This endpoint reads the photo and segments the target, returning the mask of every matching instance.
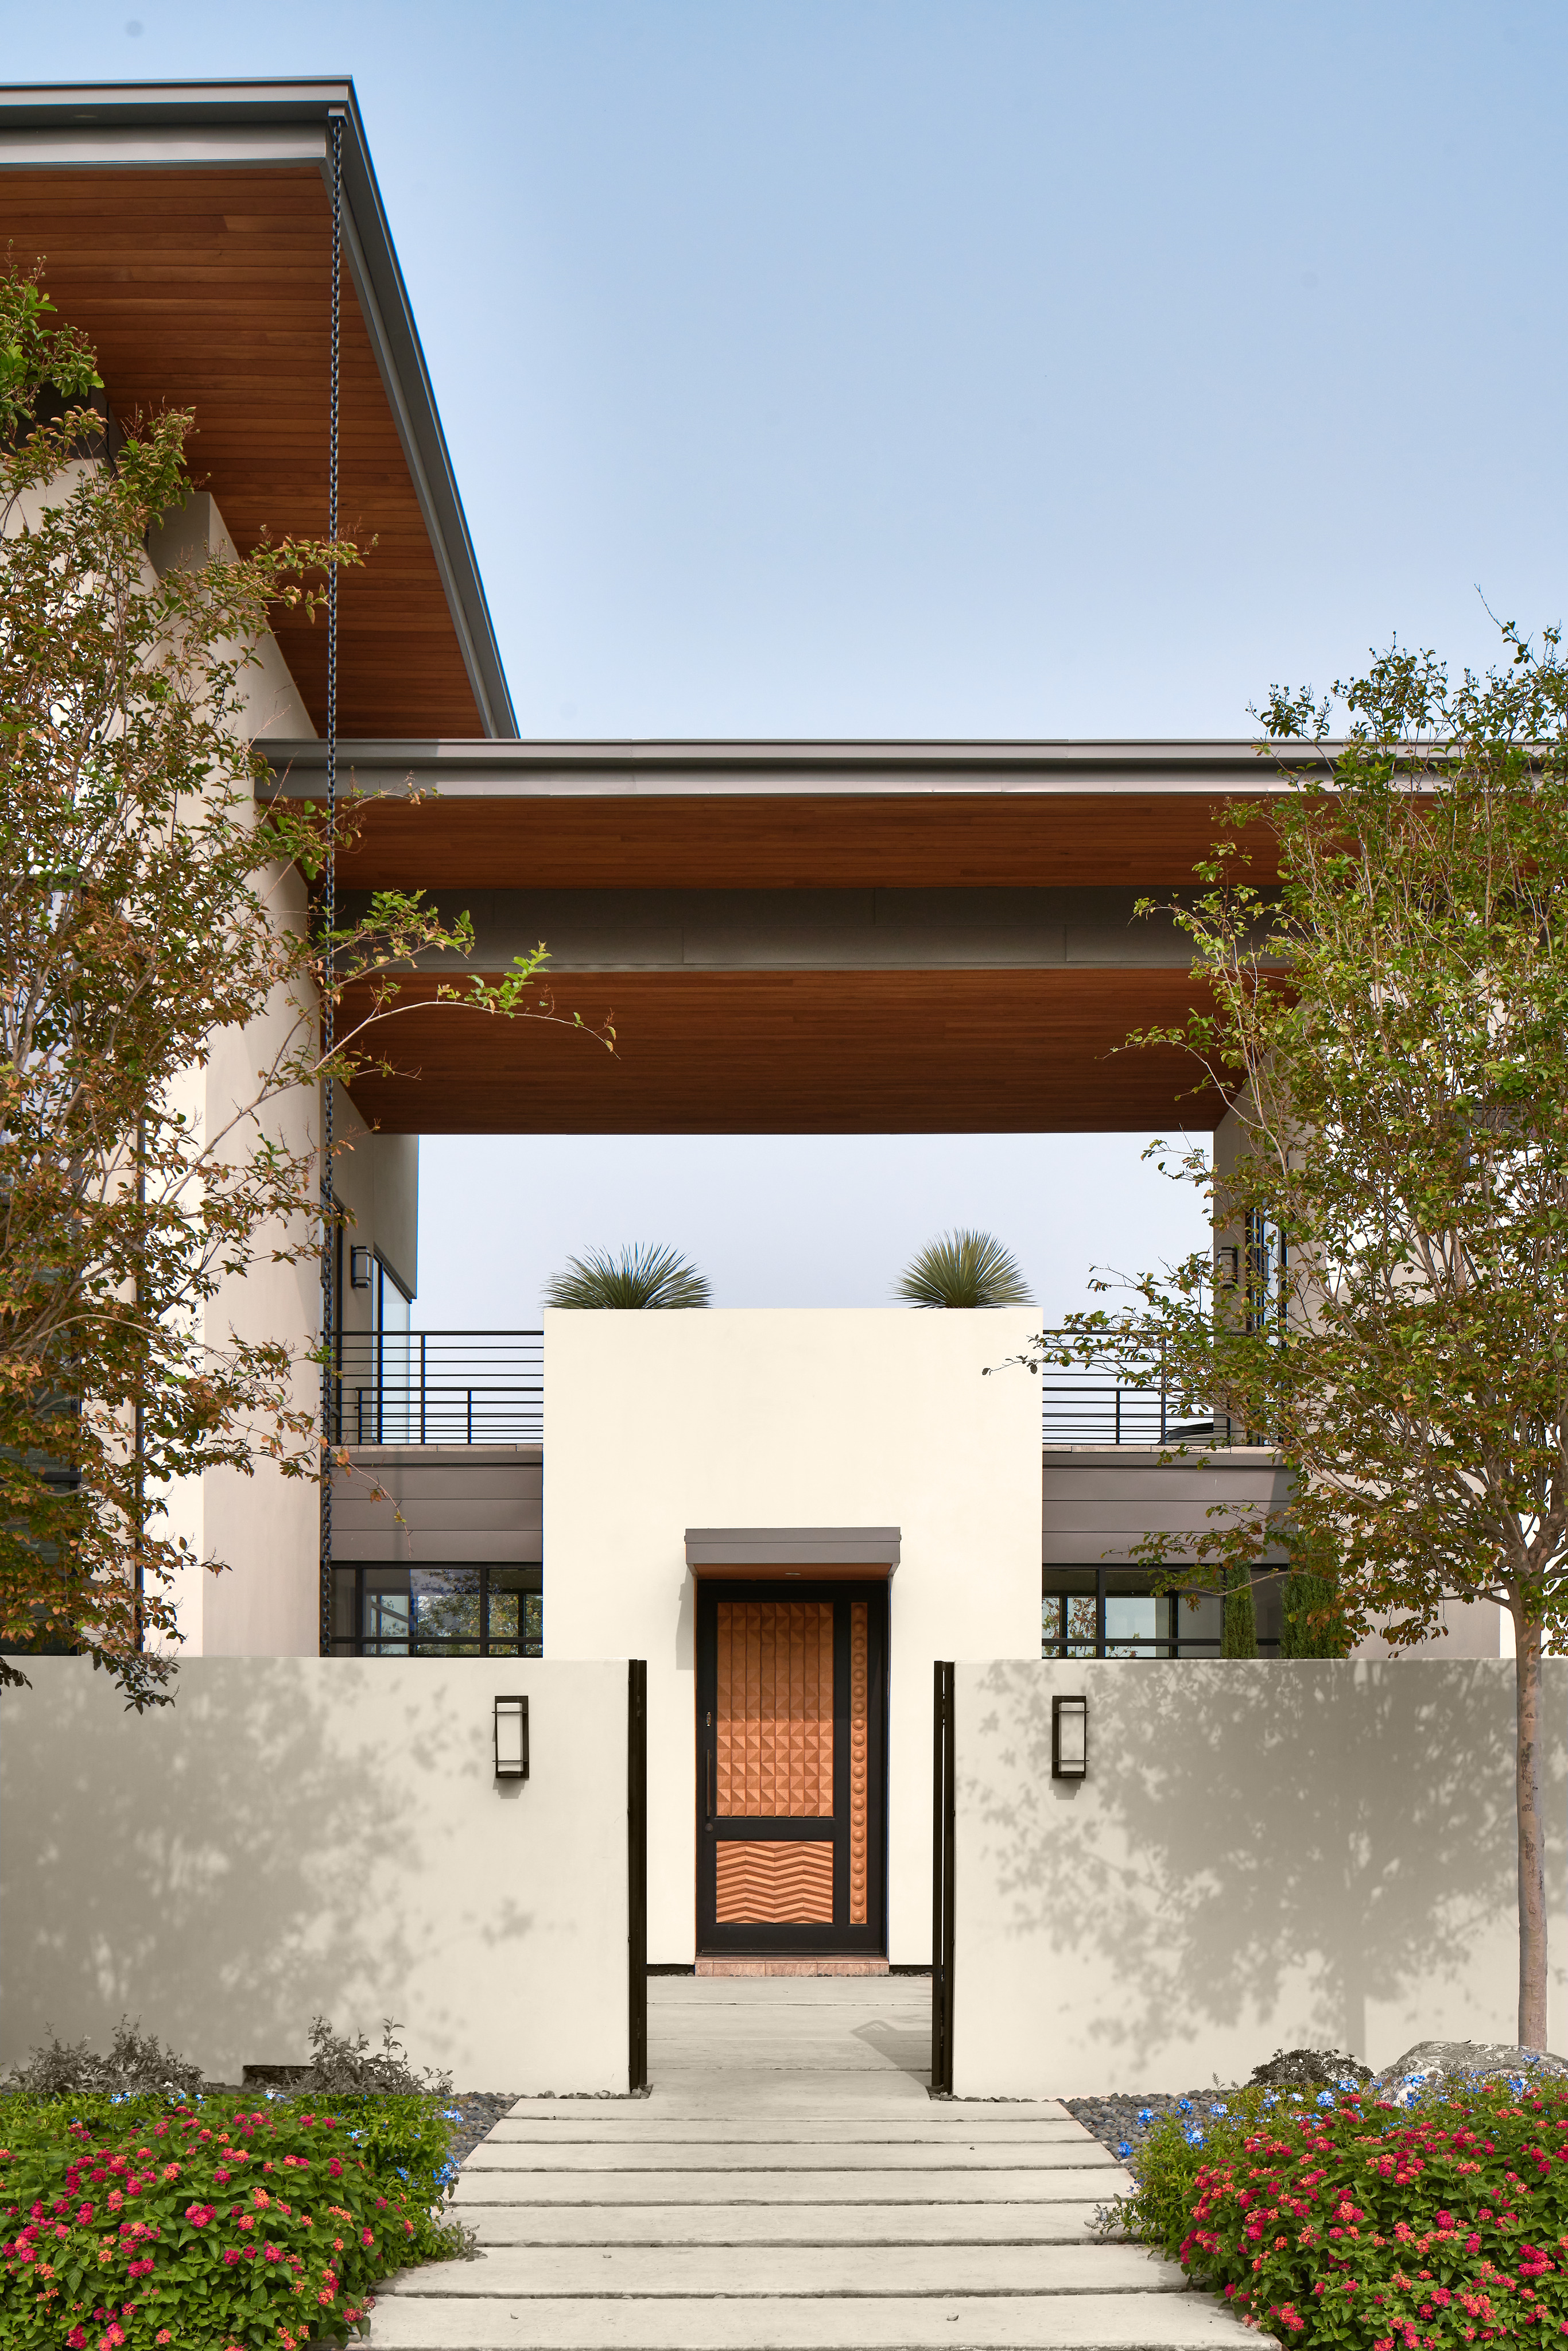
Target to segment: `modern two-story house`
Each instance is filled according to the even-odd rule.
[[[1131,1029],[1179,1019],[1193,989],[1181,934],[1133,915],[1137,898],[1189,883],[1220,799],[1261,786],[1249,743],[522,742],[351,84],[317,82],[0,92],[0,232],[93,342],[117,416],[171,402],[195,410],[201,497],[149,560],[324,527],[329,435],[337,434],[345,524],[375,549],[344,584],[338,647],[337,772],[372,797],[339,892],[416,887],[474,918],[480,970],[547,939],[557,988],[617,1027],[613,1063],[557,1028],[457,1016],[434,1002],[439,964],[414,977],[393,1075],[369,1076],[337,1104],[337,1194],[351,1217],[332,1250],[335,1353],[328,1435],[345,1453],[325,1547],[316,1494],[260,1471],[171,1498],[199,1553],[228,1563],[181,1595],[191,1654],[379,1657],[392,1675],[448,1655],[648,1659],[649,1959],[673,1967],[784,1961],[874,1970],[930,1958],[930,1681],[935,1658],[1217,1655],[1218,1603],[1179,1611],[1127,1557],[1150,1531],[1181,1534],[1225,1498],[1265,1499],[1286,1474],[1273,1455],[1194,1417],[1190,1400],[1008,1367],[1032,1326],[1027,1313],[810,1312],[546,1315],[497,1296],[492,1331],[447,1334],[418,1327],[418,1136],[433,1133],[921,1133],[1223,1128],[1223,1098],[1193,1099],[1176,1056],[1115,1051]],[[323,631],[287,622],[268,646],[252,706],[277,792],[320,799],[329,753]],[[303,1343],[320,1327],[313,1282],[259,1273],[233,1308]],[[335,206],[341,254],[342,366],[334,414],[328,346]],[[1448,1654],[1498,1654],[1496,1612],[1455,1614]],[[1260,1647],[1278,1646],[1278,1613],[1264,1600]],[[300,1134],[320,1134],[319,1104],[299,1103]]]

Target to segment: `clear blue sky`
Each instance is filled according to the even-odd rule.
[[[1247,706],[1276,679],[1322,684],[1393,632],[1476,660],[1490,650],[1478,586],[1502,614],[1535,625],[1563,613],[1566,8],[1557,4],[1013,5],[1013,0],[562,0],[214,9],[139,0],[50,12],[0,0],[0,68],[9,79],[352,72],[526,733],[1027,736],[1245,733]],[[890,1182],[915,1234],[962,1215],[1003,1223],[1053,1306],[1078,1293],[1083,1254],[1154,1257],[1180,1238],[1133,1141],[988,1145],[675,1146],[432,1146],[427,1153],[423,1320],[521,1320],[557,1244],[669,1235],[713,1265],[727,1299],[883,1297]],[[506,1185],[533,1238],[497,1283],[445,1265],[470,1185]],[[780,1250],[760,1238],[800,1221],[802,1180],[819,1201],[817,1245]]]

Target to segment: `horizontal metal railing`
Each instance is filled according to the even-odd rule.
[[[335,1442],[351,1446],[540,1443],[543,1436],[543,1335],[541,1331],[436,1330],[342,1333],[335,1390]],[[1147,1383],[1130,1378],[1126,1366],[1046,1367],[1042,1382],[1042,1439],[1046,1447],[1234,1445],[1247,1441],[1230,1421],[1169,1383],[1156,1356],[1149,1356]]]
[[[1104,1365],[1045,1365],[1042,1380],[1042,1439],[1045,1446],[1119,1446],[1155,1447],[1195,1444],[1228,1447],[1245,1440],[1228,1418],[1167,1379],[1162,1356],[1151,1352],[1139,1365],[1121,1359]],[[1065,1351],[1068,1335],[1047,1332],[1047,1343],[1061,1334]]]
[[[336,1442],[349,1447],[540,1443],[543,1432],[543,1335],[541,1331],[434,1331],[346,1332],[340,1338],[335,1391]]]

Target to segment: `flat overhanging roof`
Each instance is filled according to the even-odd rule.
[[[620,1048],[613,1061],[570,1029],[466,1015],[436,1003],[434,975],[405,981],[388,1048],[397,1070],[361,1080],[355,1102],[387,1130],[631,1134],[1202,1130],[1215,1125],[1226,1104],[1177,1050],[1123,1050],[1130,1030],[1179,1025],[1199,996],[1181,945],[1131,921],[1134,894],[1190,885],[1226,799],[1266,793],[1278,779],[1249,742],[734,742],[510,743],[382,741],[342,745],[340,776],[371,794],[359,846],[338,862],[343,888],[424,887],[476,917],[480,963],[500,968],[517,944],[556,943],[553,991],[560,1011],[615,1023]],[[275,789],[320,797],[319,746],[276,746]]]
[[[780,741],[486,742],[373,740],[341,745],[339,778],[370,795],[359,845],[339,863],[345,886],[470,889],[1182,886],[1214,843],[1216,809],[1230,799],[1264,798],[1281,784],[1275,767],[1247,740],[1049,742]],[[319,743],[269,745],[275,789],[296,798],[321,797],[325,752]],[[1329,772],[1333,747],[1282,747],[1294,767]]]
[[[243,550],[263,535],[321,535],[326,525],[330,266],[329,125],[342,121],[344,266],[340,514],[344,533],[377,546],[341,583],[339,717],[340,731],[515,736],[510,697],[436,406],[350,78],[211,84],[65,85],[0,89],[0,233],[23,267],[40,256],[56,310],[91,339],[117,415],[165,404],[194,410],[191,466]],[[325,628],[281,620],[277,637],[316,725],[325,725]]]

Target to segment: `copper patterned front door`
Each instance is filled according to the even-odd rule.
[[[887,1584],[792,1581],[781,1585],[704,1579],[699,1584],[697,1614],[698,1949],[703,1953],[882,1954],[884,1949]]]

